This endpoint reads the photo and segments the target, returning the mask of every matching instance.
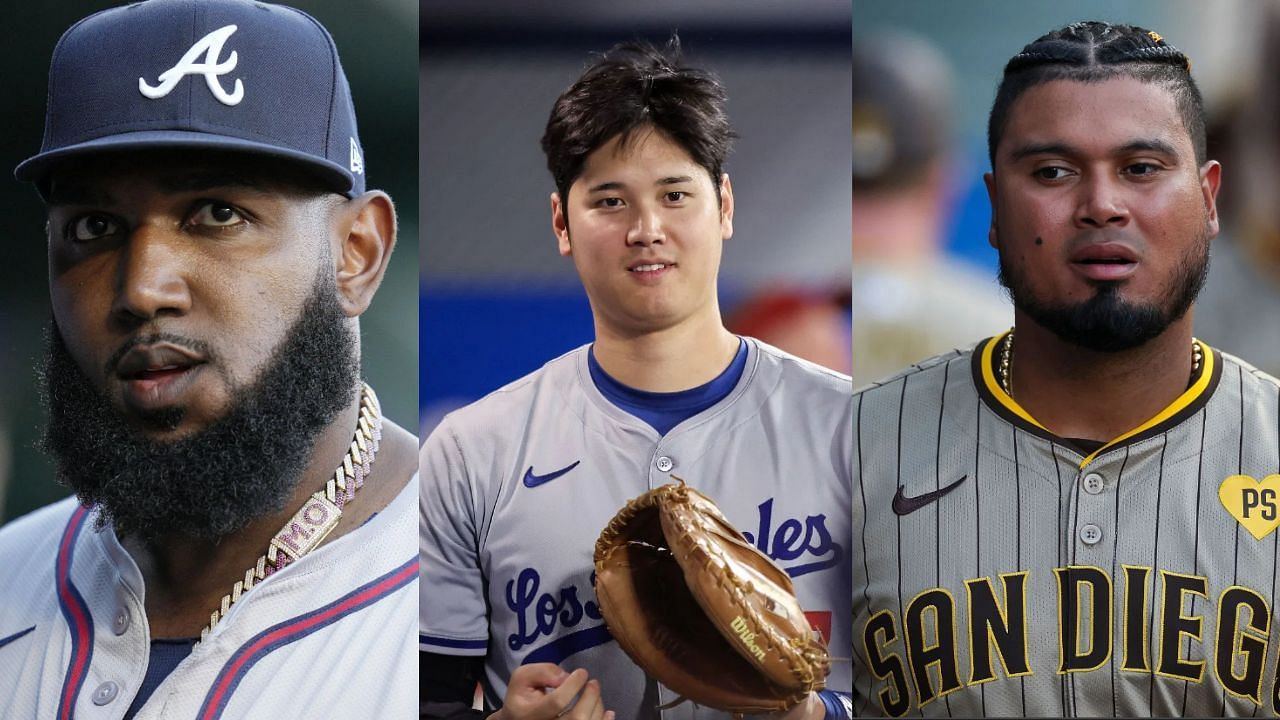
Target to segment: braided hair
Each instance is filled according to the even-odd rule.
[[[1145,83],[1157,83],[1167,88],[1173,95],[1179,113],[1190,136],[1198,165],[1203,164],[1207,157],[1203,100],[1190,72],[1191,63],[1186,55],[1165,41],[1158,33],[1133,25],[1086,21],[1071,24],[1044,35],[1026,46],[1006,64],[988,121],[988,144],[990,160],[994,169],[996,149],[1004,131],[1013,103],[1027,90],[1039,84],[1062,79],[1088,83],[1100,82],[1117,77],[1131,77]]]

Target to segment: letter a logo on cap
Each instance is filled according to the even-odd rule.
[[[224,62],[218,59],[226,41],[237,29],[237,25],[228,25],[209,33],[195,43],[174,66],[158,76],[159,86],[152,86],[143,78],[139,78],[139,92],[148,99],[157,99],[167,96],[177,85],[182,78],[188,75],[203,75],[211,92],[218,101],[229,106],[237,105],[242,99],[244,92],[242,81],[236,78],[232,93],[227,93],[220,84],[218,77],[234,70],[238,61],[238,54],[234,50]],[[205,62],[196,62],[203,54]]]

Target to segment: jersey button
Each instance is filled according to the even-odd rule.
[[[130,620],[130,614],[127,607],[121,606],[116,612],[112,620],[112,630],[118,636],[124,634],[128,628]]]
[[[119,688],[115,682],[107,681],[98,686],[92,696],[92,701],[95,705],[102,706],[111,703],[117,696]]]
[[[1102,476],[1096,473],[1090,473],[1083,478],[1083,486],[1086,492],[1092,495],[1096,495],[1102,492],[1104,488],[1104,480]]]
[[[670,457],[662,456],[657,458],[656,465],[657,469],[662,472],[668,472],[675,466],[673,461]]]
[[[1096,545],[1102,538],[1102,531],[1100,527],[1094,524],[1087,524],[1080,528],[1079,535],[1081,541],[1088,545]]]

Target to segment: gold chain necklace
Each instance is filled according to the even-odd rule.
[[[1001,354],[998,368],[1000,385],[1005,394],[1012,398],[1010,379],[1014,331],[1010,330],[1002,343]],[[1203,351],[1198,341],[1193,338],[1192,345],[1193,366],[1190,377],[1194,378],[1199,371],[1203,358]]]
[[[239,598],[256,584],[314,549],[337,525],[345,504],[354,498],[355,491],[361,488],[369,473],[382,436],[382,416],[378,400],[370,385],[362,383],[358,423],[350,447],[324,489],[312,495],[270,542],[268,549],[222,599],[218,608],[211,613],[209,623],[201,632],[200,641],[204,640]]]

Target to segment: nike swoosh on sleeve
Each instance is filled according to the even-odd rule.
[[[892,502],[892,508],[895,513],[901,516],[909,514],[941,498],[956,488],[967,479],[967,474],[954,482],[942,488],[913,497],[909,497],[904,494],[904,486],[899,486]]]
[[[559,470],[543,475],[535,475],[531,465],[524,474],[523,483],[527,488],[534,488],[551,481],[564,475],[580,465],[581,459]]]

